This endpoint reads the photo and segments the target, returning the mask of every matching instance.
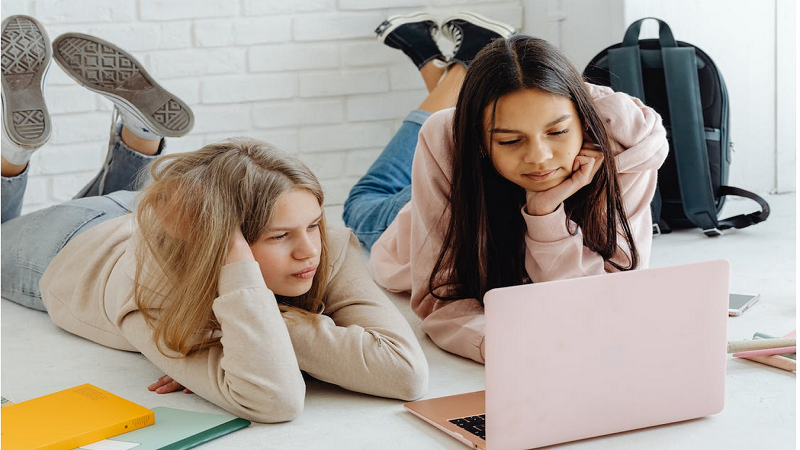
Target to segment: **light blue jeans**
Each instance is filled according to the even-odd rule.
[[[401,126],[382,152],[365,174],[352,188],[344,205],[343,220],[366,248],[369,250],[395,218],[400,210],[411,198],[411,172],[413,159],[421,126],[431,114],[421,110],[414,110],[409,113]]]
[[[130,149],[119,137],[120,125],[110,139],[107,159],[99,174],[83,188],[73,200],[20,216],[22,201],[27,182],[28,169],[16,177],[2,177],[2,291],[2,297],[27,307],[45,311],[40,293],[39,281],[46,268],[58,252],[74,237],[94,226],[113,218],[133,212],[136,192],[147,178],[138,175],[157,156],[147,156]],[[163,139],[158,154],[163,152]]]

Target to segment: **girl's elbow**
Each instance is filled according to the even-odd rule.
[[[259,395],[263,401],[248,406],[240,405],[243,410],[240,417],[259,423],[276,423],[292,421],[301,415],[304,409],[305,393],[305,384],[301,382],[299,385],[291,386],[286,386],[282,389]]]
[[[424,358],[419,362],[414,364],[410,364],[408,369],[404,375],[403,387],[398,398],[402,400],[409,401],[415,400],[425,395],[428,389],[429,381],[429,372],[427,362]]]

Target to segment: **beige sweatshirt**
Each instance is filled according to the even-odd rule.
[[[432,115],[421,128],[412,168],[412,199],[400,211],[395,219],[372,248],[369,265],[370,272],[378,284],[390,290],[410,292],[412,308],[422,320],[421,329],[440,347],[448,351],[484,363],[484,316],[482,303],[473,298],[451,301],[438,301],[428,290],[428,279],[444,243],[446,222],[442,214],[448,214],[454,148],[451,125],[455,111],[451,108]],[[657,171],[667,156],[668,144],[660,115],[637,99],[604,87],[586,84],[600,115],[607,123],[618,173],[617,177],[625,210],[640,258],[639,269],[648,267],[652,240],[652,226],[650,203],[656,188]],[[520,211],[527,228],[525,239],[525,265],[528,275],[534,283],[600,274],[616,270],[598,254],[584,246],[581,232],[571,235],[565,226],[566,218],[563,206],[545,216],[532,216]],[[623,265],[627,263],[627,246],[620,240],[621,249],[611,259]]]
[[[126,215],[103,223],[74,238],[58,253],[45,272],[40,283],[44,303],[52,320],[63,329],[103,345],[123,350],[140,352],[164,372],[193,392],[238,416],[258,422],[279,422],[293,419],[303,411],[305,385],[301,370],[316,378],[351,390],[374,395],[409,400],[423,396],[429,383],[427,361],[408,323],[367,273],[356,239],[348,229],[329,227],[329,250],[332,269],[325,302],[325,311],[313,321],[284,321],[273,294],[265,285],[258,263],[251,261],[237,262],[223,266],[213,310],[221,326],[221,345],[186,357],[170,358],[157,349],[150,328],[133,300],[136,237],[134,216]]]

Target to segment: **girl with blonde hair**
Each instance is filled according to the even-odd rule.
[[[34,136],[4,119],[2,155],[2,297],[34,309],[46,310],[54,322],[63,329],[108,347],[140,352],[167,374],[149,388],[164,394],[184,387],[234,414],[260,423],[293,420],[303,409],[305,387],[302,371],[316,378],[357,392],[408,400],[420,397],[427,388],[428,366],[409,324],[368,276],[356,238],[345,228],[326,227],[321,186],[310,170],[297,159],[265,143],[238,139],[206,146],[197,151],[158,157],[165,145],[162,136],[180,136],[192,129],[192,112],[181,100],[158,86],[132,57],[112,44],[90,36],[73,34],[59,37],[52,45],[59,63],[79,83],[110,98],[123,119],[112,128],[108,157],[99,175],[72,201],[19,216],[31,154],[47,140],[47,133]],[[40,82],[15,86],[3,63],[4,116],[38,107],[19,99],[14,89],[27,90],[25,98],[38,98],[43,106]],[[87,76],[85,63],[93,58],[72,58],[67,52],[87,52],[100,47],[119,56],[120,69],[103,67],[115,76],[98,80]],[[183,114],[177,121],[164,121],[151,104],[167,104]],[[7,20],[23,21],[39,40],[47,39],[43,28],[32,18],[13,16]],[[32,69],[43,78],[50,46]],[[137,193],[144,179],[136,174],[149,165],[152,182]],[[42,107],[41,120],[49,127],[50,117]],[[3,39],[12,34],[3,23]],[[31,47],[26,50],[35,53],[46,47]]]

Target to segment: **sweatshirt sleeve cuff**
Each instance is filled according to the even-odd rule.
[[[564,209],[563,202],[556,210],[549,214],[541,216],[534,216],[527,213],[523,205],[521,213],[526,223],[527,231],[527,237],[536,242],[554,242],[571,237],[566,226],[566,215]]]
[[[222,296],[238,290],[247,289],[251,289],[266,288],[266,286],[258,263],[254,261],[240,261],[224,265],[221,270],[220,275],[218,291],[220,296]]]

